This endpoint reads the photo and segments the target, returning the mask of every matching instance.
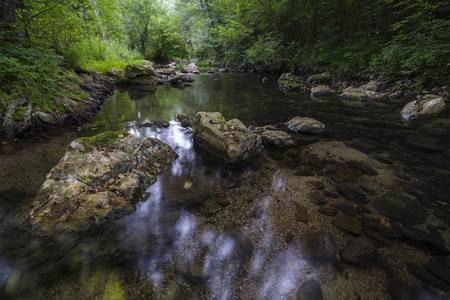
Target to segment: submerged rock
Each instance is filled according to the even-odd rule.
[[[296,292],[296,299],[299,300],[321,300],[323,299],[321,286],[320,285],[317,281],[313,279],[309,279],[302,282],[299,286]]]
[[[313,231],[304,233],[300,238],[300,246],[303,257],[308,260],[313,260],[325,262],[333,262],[335,259],[337,251],[336,241],[331,233],[324,231]]]
[[[288,123],[288,127],[291,131],[299,133],[318,134],[323,133],[325,129],[325,125],[319,121],[316,120],[312,118],[304,117],[293,117]]]
[[[430,99],[422,101],[417,100],[410,102],[404,106],[401,112],[402,118],[406,121],[412,121],[424,118],[434,117],[436,116],[445,109],[445,103],[443,98],[433,98],[435,99]]]
[[[425,222],[427,218],[427,214],[425,209],[414,199],[407,197],[400,197],[393,194],[387,194],[372,201],[372,206],[383,216],[388,217],[403,224],[408,225],[416,225],[421,224]]]
[[[174,161],[178,156],[170,147],[157,139],[149,138],[138,139],[126,133],[116,132],[105,132],[90,138],[81,138],[72,142],[64,156],[53,169],[49,172],[45,181],[38,190],[35,200],[21,216],[22,226],[39,235],[48,235],[59,232],[67,232],[85,230],[91,226],[119,218],[135,211],[134,201],[139,200],[147,187],[156,181],[156,174],[162,171],[163,165]]]
[[[224,117],[218,112],[198,112],[193,123],[193,139],[196,144],[200,145],[219,157],[223,158],[226,163],[234,163],[248,158],[250,155],[258,153],[262,147],[262,137],[249,131],[243,123],[237,119],[226,121]]]

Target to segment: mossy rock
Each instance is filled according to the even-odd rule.
[[[123,138],[129,135],[130,134],[125,132],[119,131],[106,131],[91,137],[87,137],[79,138],[78,140],[80,144],[84,147],[84,152],[88,152],[93,150],[95,148],[100,148],[114,144],[118,139]]]

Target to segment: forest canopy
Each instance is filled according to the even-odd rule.
[[[363,74],[382,74],[387,78],[403,78],[415,80],[417,87],[447,83],[450,79],[450,6],[449,1],[397,0],[44,0],[0,0],[2,4],[0,40],[0,81],[5,82],[19,81],[35,71],[52,77],[58,65],[74,66],[80,65],[91,70],[106,71],[113,67],[123,68],[128,64],[142,60],[165,61],[175,59],[196,59],[263,71],[281,72],[285,71],[306,72],[331,71],[348,76],[357,76]]]

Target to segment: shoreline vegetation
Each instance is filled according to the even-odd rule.
[[[404,1],[384,0],[355,2],[350,0],[330,1],[293,1],[275,2],[267,0],[256,2],[221,0],[177,0],[168,2],[143,0],[135,0],[117,3],[105,0],[90,3],[85,1],[75,3],[55,2],[42,3],[32,0],[3,0],[0,12],[0,135],[2,146],[34,129],[84,122],[99,110],[104,100],[115,89],[109,70],[117,70],[118,74],[125,74],[129,65],[151,65],[155,62],[196,62],[200,68],[228,70],[232,69],[276,74],[291,73],[301,82],[305,82],[312,74],[330,74],[329,86],[340,92],[351,85],[361,86],[375,80],[381,90],[401,94],[435,94],[445,98],[449,96],[450,68],[450,18],[450,4],[440,1]],[[168,82],[167,78],[183,67],[172,63],[170,72],[161,71],[154,81],[143,83],[156,85]],[[183,79],[183,87],[191,85]]]

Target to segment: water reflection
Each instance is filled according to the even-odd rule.
[[[145,201],[138,203],[136,213],[82,234],[70,234],[41,239],[17,230],[11,216],[2,213],[11,207],[0,206],[0,296],[5,293],[7,283],[9,296],[25,295],[27,299],[38,291],[44,290],[42,298],[58,298],[59,287],[67,291],[62,298],[71,299],[74,294],[88,298],[107,296],[105,285],[117,287],[119,298],[129,293],[128,298],[169,298],[187,287],[186,294],[200,298],[228,299],[235,297],[246,299],[278,299],[291,297],[299,283],[306,278],[315,278],[319,281],[329,271],[324,267],[318,268],[302,260],[297,245],[285,243],[286,232],[302,229],[302,225],[295,223],[285,197],[292,189],[283,170],[296,166],[312,163],[301,159],[302,148],[292,150],[288,158],[286,150],[272,152],[279,164],[274,166],[263,159],[262,165],[222,167],[215,161],[207,162],[193,150],[192,129],[181,127],[173,118],[182,111],[193,116],[197,111],[220,111],[227,118],[239,118],[247,125],[263,125],[283,122],[296,115],[316,118],[326,124],[327,130],[321,139],[342,141],[363,152],[390,162],[407,162],[409,174],[432,200],[447,201],[450,164],[448,160],[449,130],[449,110],[440,118],[407,127],[401,123],[400,111],[402,103],[346,103],[334,97],[311,100],[308,94],[285,94],[278,90],[274,79],[264,85],[259,78],[241,74],[218,74],[209,76],[197,76],[193,87],[181,91],[166,85],[149,93],[122,91],[110,98],[93,122],[101,125],[101,130],[125,130],[138,137],[154,137],[168,143],[180,156],[147,191],[150,195]],[[169,128],[139,127],[138,124],[153,121],[158,119],[170,120]],[[251,216],[251,211],[258,208],[263,213],[257,218]],[[133,272],[137,272],[139,279],[133,279]],[[21,287],[13,286],[20,281]]]

